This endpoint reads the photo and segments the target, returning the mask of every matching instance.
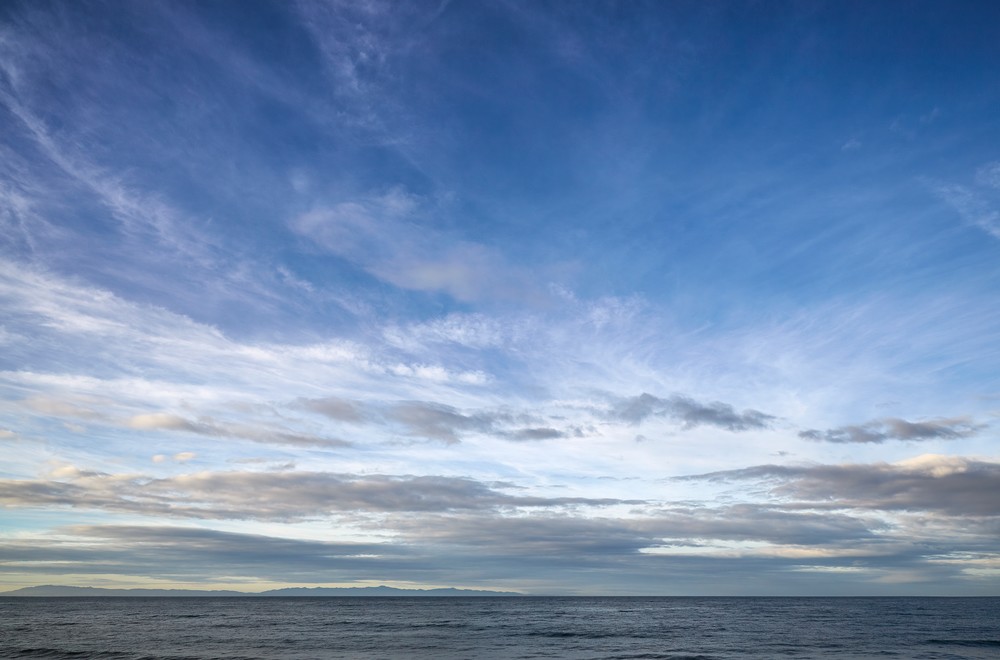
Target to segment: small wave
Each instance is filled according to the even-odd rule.
[[[206,656],[196,656],[157,655],[153,656],[143,656],[139,657],[129,656],[135,660],[205,660]],[[214,658],[210,660],[264,660],[263,658],[259,658],[252,656],[237,656],[227,655]]]
[[[17,655],[14,657],[33,658],[46,658],[54,660],[60,660],[78,658],[93,658],[97,659],[108,658],[106,659],[131,657],[131,655],[114,652],[106,652],[81,651],[46,648],[42,648],[23,648],[16,651]]]
[[[23,648],[17,652],[20,657],[45,658],[71,658],[86,657],[88,654],[82,651],[70,651],[47,648]]]
[[[640,653],[632,654],[607,656],[601,660],[715,660],[716,656],[712,656],[700,654],[691,655],[687,654],[667,653]]]
[[[969,647],[988,648],[1000,648],[1000,640],[972,640],[950,639],[930,639],[924,643],[931,645],[945,645]]]
[[[526,632],[526,636],[548,637],[557,638],[570,638],[597,639],[611,637],[620,637],[622,633],[614,632],[600,632],[592,631],[578,632],[561,630],[557,631],[545,630]]]

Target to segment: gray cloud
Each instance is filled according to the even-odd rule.
[[[751,408],[738,413],[730,404],[720,402],[700,403],[688,397],[677,395],[664,399],[647,393],[638,396],[622,399],[614,406],[610,414],[611,418],[634,425],[638,425],[650,417],[666,417],[680,422],[687,428],[703,425],[714,426],[732,431],[742,431],[768,428],[774,417]]]
[[[960,516],[996,516],[1000,515],[1000,464],[961,457],[927,455],[896,463],[795,466],[765,465],[685,477],[680,479],[721,481],[736,480],[758,480],[775,482],[771,489],[772,496],[800,502],[801,506],[810,508],[920,511],[939,512]]]
[[[450,444],[457,443],[465,433],[482,433],[518,440],[542,440],[563,436],[560,431],[547,427],[517,428],[509,430],[511,426],[539,422],[533,415],[502,410],[482,410],[465,413],[449,405],[423,401],[405,401],[393,404],[384,412],[387,419],[401,426],[406,434],[440,440]]]
[[[431,511],[486,510],[513,507],[601,506],[622,503],[623,500],[567,497],[555,498],[509,495],[475,480],[455,477],[425,476],[354,475],[311,472],[202,472],[160,479],[130,475],[113,475],[69,470],[62,473],[63,480],[0,480],[0,504],[21,507],[58,506],[205,519],[297,520],[349,513],[369,513]]]
[[[148,577],[179,582],[218,581],[214,576],[224,575],[235,582],[264,580],[310,584],[335,582],[412,581],[515,589],[538,593],[567,593],[567,585],[584,584],[588,593],[689,594],[800,594],[804,586],[814,592],[841,594],[886,593],[884,585],[871,585],[871,577],[901,569],[920,571],[923,578],[916,589],[946,588],[961,582],[958,567],[928,562],[926,552],[942,549],[903,547],[881,555],[843,559],[809,559],[811,565],[867,570],[863,574],[800,572],[802,562],[782,557],[666,555],[649,555],[639,551],[656,538],[600,521],[541,518],[506,526],[507,531],[523,533],[499,546],[491,545],[484,536],[478,544],[438,543],[335,543],[171,526],[73,526],[59,529],[59,536],[39,545],[36,539],[0,539],[0,573],[35,574],[41,582],[64,573]],[[907,594],[907,584],[897,588]]]
[[[892,440],[917,441],[940,439],[959,439],[974,435],[983,429],[986,425],[976,424],[965,418],[944,418],[919,422],[911,422],[897,418],[886,418],[871,421],[861,425],[848,425],[823,431],[812,429],[799,432],[799,436],[805,439],[836,443],[881,443]]]
[[[508,437],[517,440],[542,440],[566,437],[565,433],[556,429],[548,427],[537,427],[535,428],[525,428],[516,430],[509,433]]]
[[[71,541],[51,539],[42,546],[21,540],[0,541],[0,571],[44,573],[54,571],[103,574],[111,567],[118,573],[184,581],[212,581],[217,574],[310,583],[349,580],[378,579],[418,567],[419,558],[407,546],[384,543],[332,543],[174,526],[78,525],[58,529],[62,536]],[[34,561],[29,565],[23,564],[21,560],[29,555]]]
[[[852,515],[787,511],[764,505],[745,503],[715,508],[691,508],[666,511],[649,519],[648,526],[667,539],[688,541],[700,539],[738,541],[763,541],[772,543],[810,546],[821,545],[853,544],[872,541],[876,538],[871,530],[886,528],[881,522]]]
[[[43,544],[23,539],[0,539],[0,572],[32,573],[41,576],[64,572],[98,575],[108,573],[181,581],[211,581],[216,574],[249,581],[266,580],[312,583],[375,581],[416,581],[490,586],[533,587],[539,593],[551,592],[572,577],[587,577],[588,590],[678,592],[691,575],[765,572],[781,575],[788,563],[746,558],[726,561],[681,556],[668,558],[640,554],[639,550],[657,539],[628,528],[614,521],[542,517],[528,520],[512,520],[501,526],[506,535],[490,533],[490,518],[458,517],[451,520],[453,531],[465,530],[466,537],[414,535],[405,543],[334,543],[171,526],[86,525],[60,528],[60,536]],[[412,528],[430,531],[439,519],[421,518]],[[694,594],[705,590],[693,579],[688,588]]]
[[[259,443],[307,447],[336,448],[350,446],[349,442],[340,439],[315,436],[310,434],[294,433],[286,430],[237,424],[220,423],[207,417],[194,421],[177,415],[166,413],[150,413],[132,416],[128,421],[128,427],[139,430],[164,430],[179,431],[213,437],[241,438]]]
[[[395,527],[412,543],[486,549],[492,554],[515,557],[546,557],[552,564],[589,557],[602,560],[618,555],[637,553],[640,549],[660,544],[657,534],[642,530],[627,520],[566,516],[533,515],[506,517],[461,514],[445,516],[437,515],[398,520]]]
[[[886,527],[882,522],[844,514],[786,511],[763,505],[741,504],[724,507],[694,507],[668,508],[631,518],[604,518],[556,515],[544,512],[513,517],[461,512],[444,515],[432,514],[397,521],[395,525],[411,543],[453,544],[491,548],[493,552],[518,556],[545,554],[563,559],[588,555],[616,555],[634,553],[644,549],[669,546],[695,546],[718,541],[752,541],[809,546],[846,546],[879,541],[872,530]]]
[[[354,424],[370,424],[395,426],[406,435],[438,440],[448,444],[457,444],[464,435],[471,433],[491,434],[497,437],[520,441],[552,439],[566,436],[564,432],[551,427],[535,426],[524,428],[510,428],[526,424],[536,424],[540,421],[532,415],[502,410],[463,411],[449,405],[428,401],[400,401],[387,404],[374,405],[332,397],[314,399],[298,399],[293,405],[321,414],[329,418]]]
[[[470,415],[460,413],[457,409],[450,406],[428,402],[414,401],[395,404],[388,410],[387,417],[402,426],[407,434],[440,440],[449,444],[459,442],[459,434],[471,431],[485,433],[491,432],[498,419],[496,415],[482,413]]]
[[[556,515],[544,511],[513,517],[461,512],[444,515],[431,513],[394,520],[394,526],[410,547],[432,548],[448,558],[453,574],[478,571],[500,576],[517,575],[522,589],[533,584],[552,585],[561,581],[582,581],[591,592],[607,589],[637,593],[705,593],[705,589],[719,588],[721,593],[801,593],[804,583],[821,593],[885,593],[885,587],[871,584],[874,578],[894,579],[901,574],[918,575],[921,589],[936,581],[939,590],[961,575],[959,566],[941,566],[935,557],[958,549],[988,552],[980,541],[913,543],[877,517],[821,512],[789,511],[762,505],[736,505],[728,507],[692,507],[665,509],[635,518],[602,518]],[[776,546],[746,547],[745,543],[764,543]],[[906,593],[909,587],[900,582],[899,593]]]
[[[331,396],[317,399],[300,398],[295,403],[301,407],[335,420],[357,424],[363,423],[365,419],[359,403]]]
[[[963,567],[996,558],[992,541],[971,541],[947,534],[922,542],[907,541],[868,519],[842,514],[788,511],[753,504],[714,508],[696,507],[667,508],[638,518],[604,518],[528,509],[511,516],[495,509],[397,512],[368,522],[374,531],[392,533],[391,540],[353,543],[314,541],[173,526],[76,526],[60,528],[42,544],[36,539],[0,539],[0,571],[48,576],[62,572],[143,576],[199,582],[220,574],[252,582],[259,579],[308,583],[373,581],[411,581],[515,588],[537,593],[555,593],[578,584],[591,593],[706,594],[777,593],[800,594],[804,586],[817,593],[886,593],[885,585],[871,582],[874,578],[916,574],[918,583],[890,588],[898,593],[912,593],[912,589],[954,592],[956,581],[965,589],[974,588],[961,579]],[[736,550],[715,554],[701,547],[713,541],[779,543],[774,553]],[[955,564],[940,561],[949,557],[959,557]],[[780,544],[793,544],[783,555]]]

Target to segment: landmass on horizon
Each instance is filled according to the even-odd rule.
[[[54,585],[40,585],[0,593],[0,597],[336,597],[340,596],[361,597],[516,597],[525,595],[519,592],[446,588],[420,589],[403,589],[383,585],[371,587],[343,587],[339,588],[321,587],[300,587],[273,589],[261,592],[249,592],[233,590],[163,589],[147,589],[143,588],[119,589]]]

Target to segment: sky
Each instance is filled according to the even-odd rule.
[[[0,10],[0,591],[41,584],[260,590],[289,586],[453,587],[580,595],[999,595],[1000,580],[1000,4],[989,2],[546,2],[540,1],[326,2],[46,2],[13,0]]]

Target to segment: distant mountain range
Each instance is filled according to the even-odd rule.
[[[19,589],[0,593],[0,597],[515,597],[524,595],[516,592],[446,588],[430,589],[402,589],[386,586],[334,588],[321,587],[309,588],[287,588],[258,592],[246,592],[227,590],[155,589],[115,589],[50,585],[20,588]]]

